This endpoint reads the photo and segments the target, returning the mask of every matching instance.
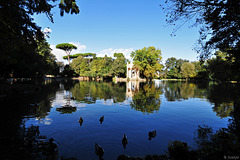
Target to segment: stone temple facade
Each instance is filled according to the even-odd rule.
[[[127,65],[127,78],[129,78],[129,80],[140,80],[139,74],[139,70],[136,68],[135,68],[133,64],[128,62]]]

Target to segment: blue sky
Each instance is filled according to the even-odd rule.
[[[150,46],[154,46],[162,51],[163,63],[167,58],[172,57],[186,59],[193,61],[197,60],[198,54],[193,50],[194,44],[198,38],[198,28],[189,28],[188,25],[184,26],[177,32],[175,37],[170,36],[173,30],[173,26],[167,26],[164,14],[160,6],[162,0],[77,0],[77,3],[80,8],[80,14],[75,15],[65,14],[62,18],[57,7],[53,9],[53,13],[54,23],[51,23],[45,15],[35,15],[34,18],[37,24],[43,28],[49,27],[51,30],[50,38],[47,39],[51,45],[52,51],[56,56],[59,61],[63,61],[61,57],[65,55],[65,53],[55,48],[56,45],[60,43],[72,43],[78,46],[78,50],[72,52],[72,54],[77,53],[85,53],[87,52],[96,53],[98,57],[106,55],[111,56],[116,52],[121,52],[125,54],[125,57],[130,58],[130,53],[135,50]]]

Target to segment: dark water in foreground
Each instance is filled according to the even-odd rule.
[[[234,85],[221,85],[205,83],[191,83],[167,81],[155,81],[155,83],[149,84],[129,82],[130,83],[94,82],[64,81],[60,82],[54,81],[46,81],[44,92],[18,98],[11,98],[3,101],[1,107],[1,152],[0,159],[14,159],[19,156],[27,156],[36,150],[25,151],[24,138],[27,136],[34,137],[38,139],[48,139],[53,138],[58,146],[58,158],[71,158],[87,160],[95,160],[100,159],[95,155],[94,144],[99,143],[103,148],[105,152],[103,158],[107,160],[117,159],[118,156],[122,154],[133,156],[143,156],[149,154],[164,154],[167,149],[169,141],[180,140],[186,142],[194,149],[196,145],[194,142],[195,133],[199,125],[207,125],[216,131],[220,128],[227,127],[230,114],[233,109],[233,101],[237,96],[239,87]],[[149,141],[148,137],[148,132],[156,129],[157,135]],[[122,138],[124,133],[127,135],[128,143],[125,149],[122,144]],[[83,121],[82,125],[79,124],[79,117],[83,117]],[[100,123],[99,118],[104,115],[104,122]],[[65,107],[68,105],[73,107]]]

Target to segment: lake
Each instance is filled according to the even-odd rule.
[[[38,152],[33,149],[25,149],[27,139],[24,137],[30,137],[31,141],[34,139],[48,139],[53,138],[58,146],[58,151],[57,155],[59,159],[73,158],[87,160],[97,160],[99,159],[95,152],[95,143],[101,145],[104,150],[103,160],[114,160],[121,154],[133,156],[144,156],[148,154],[165,154],[169,141],[179,140],[185,142],[194,149],[197,148],[194,139],[199,124],[201,126],[206,125],[210,127],[215,131],[221,128],[227,128],[229,121],[231,112],[234,108],[234,99],[239,96],[239,87],[234,84],[197,83],[174,81],[163,81],[157,80],[152,83],[129,82],[125,83],[76,81],[68,80],[58,81],[50,80],[46,80],[42,90],[34,94],[23,96],[17,96],[2,100],[1,111],[1,144],[1,159],[14,159],[19,156],[31,156],[36,159]],[[123,134],[126,134],[128,142],[124,148],[122,143]],[[156,130],[156,136],[150,139],[147,133]],[[79,123],[79,117],[82,117],[84,123]],[[104,115],[102,123],[98,120]]]

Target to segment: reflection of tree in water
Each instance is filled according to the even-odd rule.
[[[214,104],[213,111],[217,113],[217,116],[222,117],[220,118],[229,117],[234,108],[234,104],[235,104],[237,99],[239,99],[240,92],[240,88],[239,84],[211,84],[213,85],[209,85],[208,90],[207,98],[210,102]]]
[[[234,156],[239,158],[240,154],[240,119],[240,97],[238,93],[237,99],[233,102],[234,108],[231,113],[231,118],[228,125],[228,128],[222,128],[217,131],[214,133],[212,129],[207,126],[199,127],[198,130],[196,137],[196,142],[198,146],[197,152],[201,157],[203,159],[232,159],[228,157],[230,157]]]
[[[170,101],[175,101],[186,100],[190,98],[202,98],[207,99],[212,103],[214,104],[213,111],[217,113],[217,117],[218,116],[222,118],[227,117],[229,117],[231,112],[233,109],[233,102],[236,98],[235,99],[236,95],[239,95],[240,87],[239,85],[235,84],[225,84],[193,83],[189,83],[177,81],[178,82],[172,81],[163,81],[164,94],[167,100]]]
[[[68,94],[66,95],[69,95],[65,98],[66,100],[66,104],[63,106],[56,108],[56,111],[58,111],[62,114],[72,114],[72,113],[77,111],[77,107],[71,105],[71,100],[76,98],[74,97],[70,97],[70,93],[68,90]]]
[[[224,102],[219,104],[215,103],[215,106],[212,108],[215,113],[216,111],[216,114],[218,117],[225,118],[230,116],[230,114],[233,110],[233,102],[226,103]]]
[[[36,93],[37,96],[32,97],[28,97],[24,98],[26,102],[28,99],[31,100],[30,105],[28,105],[27,110],[28,108],[28,113],[29,117],[36,117],[37,119],[41,119],[46,117],[50,111],[50,110],[52,106],[52,100],[55,99],[56,95],[55,93],[59,88],[59,82],[53,81],[49,81],[49,80],[45,82],[45,85],[41,86],[41,91],[38,93]]]
[[[59,87],[59,82],[53,81],[43,85],[39,85],[40,90],[31,94],[17,96],[11,97],[7,97],[6,100],[7,103],[4,103],[4,99],[1,99],[1,102],[5,104],[0,113],[0,123],[2,128],[1,132],[1,136],[0,151],[1,149],[0,159],[30,159],[30,157],[26,157],[25,153],[24,138],[26,139],[25,144],[28,140],[24,137],[34,136],[33,137],[37,135],[38,131],[38,127],[32,126],[28,128],[24,128],[22,120],[24,117],[28,118],[33,117],[38,119],[45,118],[50,110],[52,105],[52,101],[55,97],[55,94]]]
[[[3,148],[9,151],[7,152],[3,152],[3,154],[1,154],[1,158],[6,159],[47,159],[56,160],[58,156],[58,147],[57,145],[52,138],[48,139],[46,138],[48,137],[42,136],[40,135],[39,126],[35,126],[31,125],[32,126],[26,128],[24,124],[19,127],[17,134],[9,141],[8,142],[9,146],[3,146],[7,148]],[[5,144],[0,144],[3,145]]]
[[[115,103],[120,102],[124,102],[124,101],[126,98],[126,83],[120,83],[120,82],[116,84],[113,84],[113,90],[112,92],[113,96],[112,94],[113,102]]]
[[[77,107],[69,106],[62,106],[58,108],[56,108],[56,111],[58,111],[62,114],[72,114],[72,113],[77,111]]]
[[[163,81],[164,85],[165,83],[164,88],[164,94],[168,101],[173,101],[180,100],[181,98],[181,91],[180,93],[181,86],[180,88],[181,82],[173,82],[173,83],[169,81]]]
[[[206,88],[202,88],[198,83],[190,83],[178,81],[164,81],[161,83],[164,83],[164,94],[168,101],[177,101],[186,100],[190,98],[201,98],[205,97],[206,93]]]
[[[121,83],[113,84],[115,83],[109,82],[110,83],[104,82],[93,82],[79,81],[79,83],[75,84],[73,88],[71,89],[72,95],[73,96],[75,97],[76,101],[80,101],[81,102],[91,104],[89,103],[94,103],[97,101],[95,100],[104,99],[105,101],[109,99],[113,99],[114,104],[115,103],[124,101],[126,96],[125,89],[125,85],[124,85]]]
[[[134,94],[132,98],[132,103],[131,101],[130,105],[134,110],[149,114],[150,113],[154,113],[152,112],[157,111],[160,109],[161,101],[160,96],[162,93],[161,89],[156,87],[155,87],[153,83],[140,83],[140,87],[139,92]]]
[[[231,112],[230,116],[231,114],[231,119],[228,121],[230,122],[228,126],[229,130],[233,133],[238,136],[239,143],[240,141],[240,96],[239,94],[239,98],[234,101],[234,108],[233,106],[234,110]]]
[[[62,86],[64,86],[64,88],[62,89],[68,90],[67,95],[65,99],[66,100],[66,104],[63,106],[56,108],[56,111],[60,112],[62,114],[72,114],[72,113],[77,111],[77,107],[71,105],[71,100],[75,99],[73,96],[72,98],[69,89],[70,91],[73,85],[74,87],[74,84],[78,81],[69,80],[65,79],[67,80],[62,81]]]
[[[215,111],[219,117],[223,118],[224,117],[232,117],[229,121],[228,128],[221,128],[214,133],[213,129],[207,126],[199,126],[196,135],[195,140],[197,145],[197,149],[192,151],[188,150],[184,153],[186,155],[180,154],[180,156],[185,156],[189,159],[211,159],[215,160],[224,159],[235,159],[235,158],[239,159],[240,155],[240,149],[239,151],[240,145],[240,88],[239,84],[211,84],[205,88],[207,92],[207,98],[210,102],[214,104],[213,111]],[[172,143],[171,145],[175,147],[175,151],[179,150],[179,146],[181,149],[181,145]],[[169,157],[173,158],[177,155],[179,156],[177,152],[173,152]]]
[[[46,117],[50,111],[52,104],[48,98],[47,98],[43,100],[38,104],[36,105],[30,105],[29,108],[29,114],[32,116],[37,118],[38,119],[42,119]]]

